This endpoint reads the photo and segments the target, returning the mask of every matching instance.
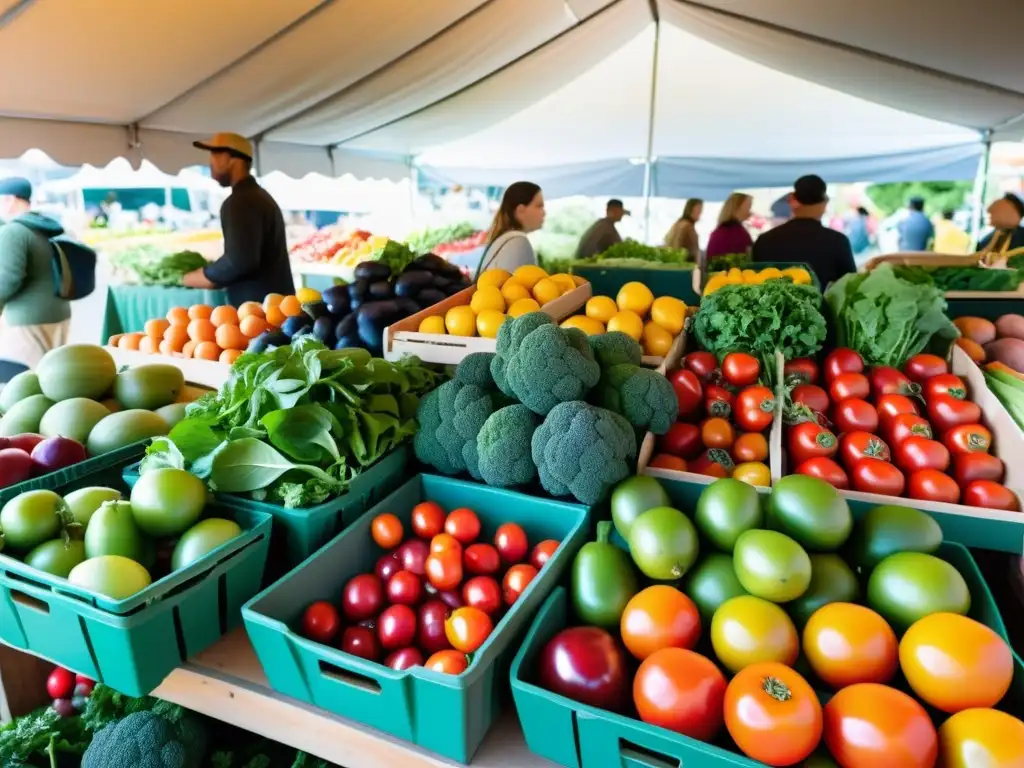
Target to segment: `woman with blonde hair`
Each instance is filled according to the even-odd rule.
[[[686,201],[681,217],[673,224],[666,236],[665,241],[665,247],[687,250],[692,260],[697,261],[700,253],[699,239],[695,227],[696,223],[700,220],[703,209],[703,200],[692,198]]]
[[[748,253],[753,245],[753,240],[743,224],[750,217],[753,199],[750,195],[742,193],[733,193],[728,197],[723,206],[718,219],[718,225],[711,235],[708,244],[706,256],[709,264],[717,257],[731,254]]]
[[[543,194],[539,186],[531,182],[521,181],[512,184],[505,191],[488,233],[487,246],[477,271],[478,275],[488,269],[500,268],[512,272],[518,267],[529,264],[537,264],[537,257],[526,234],[539,230],[543,226],[545,215]]]

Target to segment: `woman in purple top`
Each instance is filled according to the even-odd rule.
[[[718,257],[731,254],[746,253],[751,249],[753,242],[743,223],[750,217],[753,198],[749,195],[741,193],[732,193],[723,205],[718,220],[718,225],[710,237],[706,251],[706,257],[709,269],[713,268],[713,260]]]

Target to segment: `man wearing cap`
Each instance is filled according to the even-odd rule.
[[[585,232],[580,241],[576,254],[576,259],[585,259],[595,257],[607,250],[613,245],[623,241],[615,226],[625,215],[630,215],[630,211],[625,209],[622,201],[617,199],[610,199],[606,206],[606,215],[597,221]]]
[[[979,242],[979,251],[988,265],[1001,260],[1004,253],[1020,248],[1024,248],[1024,229],[1021,225],[1024,218],[1024,201],[1012,193],[1008,193],[992,203],[988,209],[991,225],[996,229]]]
[[[754,243],[752,253],[754,262],[798,262],[807,264],[815,273],[823,288],[848,273],[857,272],[849,239],[843,234],[822,225],[821,221],[828,203],[827,186],[819,176],[809,175],[797,180],[789,197],[792,216],[788,221],[761,235]]]
[[[31,211],[32,186],[23,178],[0,179],[0,221],[7,222],[0,229],[0,360],[16,362],[33,368],[46,352],[67,342],[71,316],[70,302],[56,295],[53,272],[54,247],[49,240],[64,233],[62,226],[50,217]]]
[[[184,275],[184,285],[193,288],[226,288],[230,304],[237,306],[247,301],[262,302],[268,293],[293,294],[294,290],[287,249],[284,220],[280,208],[269,194],[259,185],[251,174],[253,150],[249,141],[240,135],[229,133],[218,133],[209,140],[194,142],[195,147],[209,151],[209,165],[212,178],[225,187],[232,187],[232,193],[221,206],[220,217],[224,240],[224,255],[213,263]]]

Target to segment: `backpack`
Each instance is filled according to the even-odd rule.
[[[50,239],[54,252],[52,261],[55,296],[71,301],[84,298],[95,290],[95,275],[97,255],[93,249],[79,242],[62,236]]]

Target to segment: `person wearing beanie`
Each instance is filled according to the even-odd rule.
[[[63,234],[64,230],[56,220],[31,210],[32,185],[24,178],[0,179],[0,221],[6,222],[0,229],[0,359],[34,367],[47,351],[67,343],[71,314],[70,301],[55,295],[53,269],[54,250],[51,239]]]
[[[993,202],[988,209],[989,219],[995,230],[980,241],[978,247],[986,264],[992,264],[1001,260],[1006,252],[1024,247],[1024,227],[1021,226],[1024,219],[1024,202],[1016,195],[1009,193]]]

